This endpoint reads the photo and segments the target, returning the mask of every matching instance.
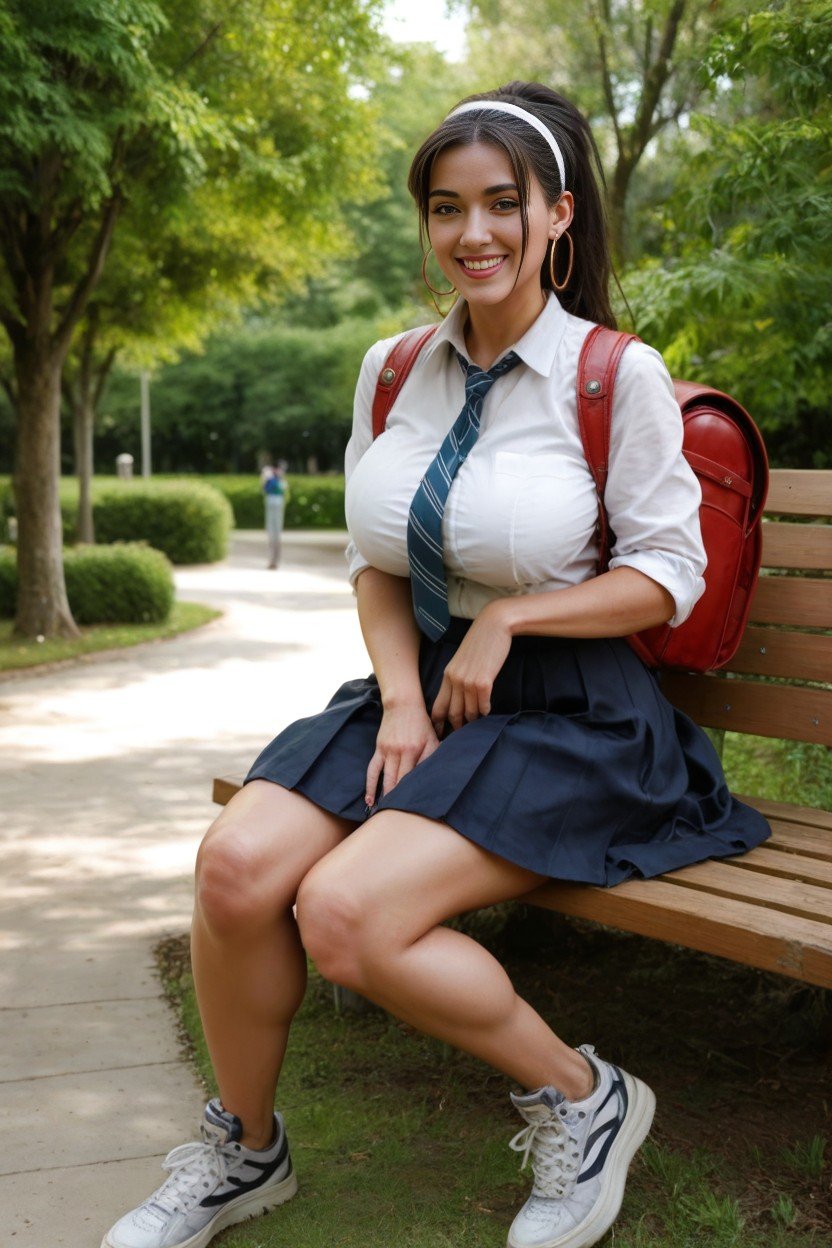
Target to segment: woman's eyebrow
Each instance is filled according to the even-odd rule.
[[[482,196],[490,196],[499,193],[512,190],[517,191],[517,186],[513,183],[506,183],[485,188],[482,192]],[[460,198],[459,193],[451,190],[439,189],[435,189],[429,192],[429,198],[437,196],[456,198]]]

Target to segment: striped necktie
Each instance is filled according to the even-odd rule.
[[[422,479],[411,504],[408,521],[407,541],[414,610],[420,629],[433,640],[438,640],[446,631],[450,622],[442,543],[442,521],[447,498],[455,476],[476,442],[480,428],[480,417],[485,397],[496,380],[520,363],[520,358],[513,350],[488,372],[470,363],[457,351],[457,357],[465,374],[465,404]]]

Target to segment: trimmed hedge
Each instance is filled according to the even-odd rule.
[[[285,529],[342,529],[346,527],[344,512],[344,476],[312,476],[289,474],[288,478],[289,498],[285,513]],[[211,475],[202,479],[223,493],[233,508],[235,529],[259,529],[264,527],[264,506],[262,489],[258,477],[245,475]]]
[[[64,549],[64,565],[67,593],[71,611],[78,624],[121,623],[159,623],[168,619],[174,600],[174,584],[171,563],[164,554],[141,543],[119,543],[107,546],[82,546]],[[17,587],[16,553],[12,548],[0,548],[0,617],[11,618],[15,612]]]
[[[96,485],[93,495],[93,512],[96,542],[103,543],[142,541],[165,554],[175,564],[214,563],[226,557],[233,517],[232,508],[221,492],[203,481],[114,481],[104,485]],[[77,498],[63,495],[62,513],[65,536],[69,537],[76,532]]]

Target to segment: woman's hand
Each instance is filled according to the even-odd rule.
[[[436,733],[442,732],[445,722],[450,722],[453,730],[480,716],[488,714],[491,708],[491,694],[494,682],[505,662],[510,649],[512,635],[505,623],[499,600],[487,605],[473,622],[445,671],[440,689],[431,711],[431,718]]]
[[[375,806],[379,779],[383,777],[383,795],[387,794],[403,777],[438,748],[439,740],[423,703],[413,703],[385,706],[376,743],[376,749],[367,771],[365,800],[368,807]]]

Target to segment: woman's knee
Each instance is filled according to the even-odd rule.
[[[273,921],[279,913],[292,905],[295,882],[281,872],[279,857],[274,846],[267,846],[261,833],[224,812],[208,829],[197,854],[195,877],[196,904],[201,917],[217,935],[226,936]]]
[[[313,867],[301,882],[297,896],[297,920],[304,947],[322,975],[331,981],[347,987],[360,987],[362,983],[369,929],[366,912],[357,890],[351,890],[327,864]]]

